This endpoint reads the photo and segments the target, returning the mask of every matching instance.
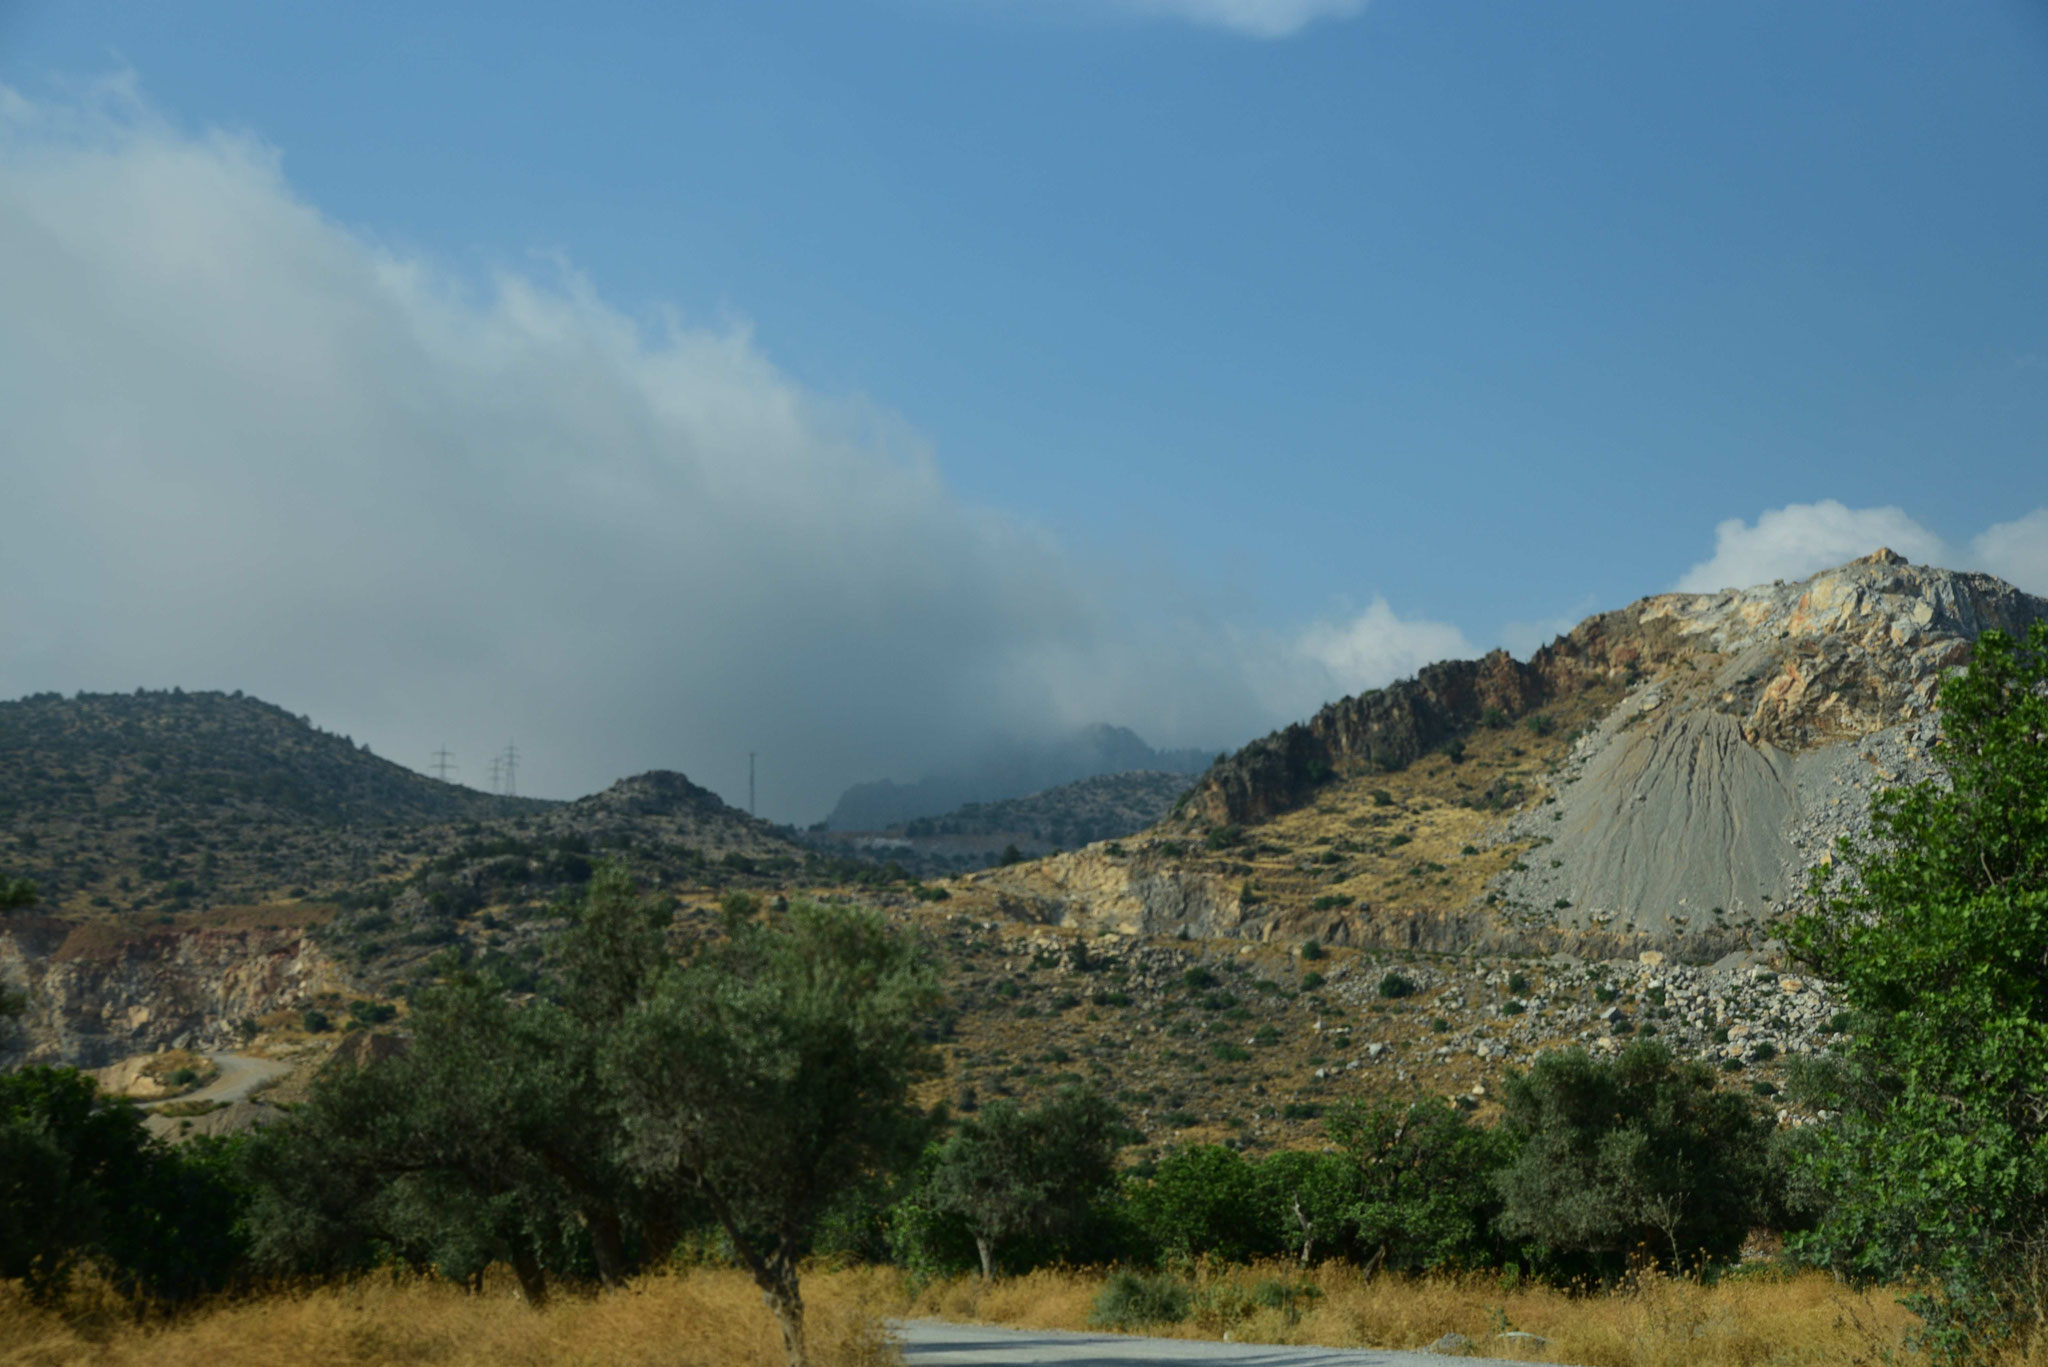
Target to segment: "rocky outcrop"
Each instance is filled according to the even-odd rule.
[[[1480,724],[1492,708],[1508,721],[1539,707],[1554,690],[1541,664],[1525,665],[1499,650],[1479,660],[1442,662],[1425,667],[1412,679],[1327,705],[1305,723],[1296,723],[1252,743],[1213,765],[1182,807],[1185,821],[1199,825],[1247,824],[1302,806],[1327,782],[1366,773],[1400,769]]]
[[[1522,664],[1499,650],[1481,659],[1431,664],[1409,680],[1329,704],[1312,717],[1254,742],[1211,767],[1182,809],[1189,825],[1247,824],[1299,807],[1330,781],[1403,768],[1494,717],[1507,722],[1606,683],[1635,684],[1682,669],[1688,676],[1668,696],[1706,703],[1741,719],[1744,740],[1790,752],[1874,732],[1927,714],[1943,673],[1967,661],[1970,643],[1986,629],[2018,634],[2048,615],[2048,600],[2032,597],[1991,576],[1912,565],[1888,549],[1802,581],[1708,594],[1665,594],[1589,618]]]
[[[1804,580],[1712,594],[1663,594],[1588,619],[1522,664],[1503,654],[1430,666],[1410,680],[1333,704],[1215,764],[1161,836],[1210,835],[1213,851],[1259,840],[1251,831],[1217,844],[1218,827],[1252,826],[1309,804],[1337,784],[1361,785],[1445,749],[1481,728],[1542,711],[1586,729],[1552,773],[1542,800],[1509,815],[1464,852],[1511,847],[1519,857],[1469,905],[1435,901],[1419,875],[1398,908],[1367,908],[1339,896],[1266,901],[1241,862],[1232,876],[1217,858],[1193,866],[1170,853],[1187,839],[1138,841],[1130,859],[1095,850],[982,876],[1012,913],[1039,922],[1136,933],[1283,939],[1438,952],[1561,953],[1606,958],[1657,950],[1698,963],[1761,942],[1774,915],[1798,903],[1810,873],[1841,836],[1867,832],[1870,798],[1884,787],[1936,774],[1938,687],[1987,629],[2019,634],[2048,616],[2048,603],[1989,576],[1912,565],[1885,550]],[[1330,858],[1342,861],[1331,826],[1322,843]]]
[[[97,1067],[125,1057],[170,1048],[219,1048],[233,1041],[238,1021],[301,1005],[312,993],[335,986],[340,976],[330,960],[302,929],[118,931],[104,924],[20,918],[0,923],[0,984],[27,997],[28,1009],[0,1044],[14,1061]]]

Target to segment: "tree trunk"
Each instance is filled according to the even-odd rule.
[[[764,1302],[775,1316],[783,1341],[788,1367],[809,1367],[804,1328],[804,1314],[797,1272],[791,1263],[778,1256],[770,1266],[757,1272],[756,1279],[762,1290]]]
[[[975,1239],[980,1261],[983,1282],[993,1282],[993,1272],[992,1243],[988,1237],[977,1233]]]
[[[530,1245],[522,1240],[515,1243],[511,1251],[511,1261],[524,1298],[531,1308],[540,1309],[546,1304],[547,1290],[545,1274]]]
[[[600,1205],[590,1209],[584,1220],[591,1239],[592,1254],[602,1283],[608,1287],[617,1287],[627,1278],[627,1262],[621,1225],[617,1212],[610,1207]]]

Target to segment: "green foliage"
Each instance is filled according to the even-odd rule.
[[[1205,848],[1213,851],[1233,848],[1243,843],[1243,832],[1240,826],[1231,824],[1211,828],[1206,834],[1204,840]]]
[[[1316,961],[1325,957],[1325,951],[1319,940],[1309,939],[1301,945],[1300,956],[1304,961]]]
[[[1312,970],[1302,975],[1300,986],[1302,991],[1314,991],[1322,987],[1326,980],[1323,974]]]
[[[1767,1154],[1773,1125],[1748,1094],[1719,1090],[1712,1070],[1702,1063],[1678,1062],[1662,1044],[1642,1039],[1611,1061],[1596,1061],[1580,1049],[1543,1055],[1527,1073],[1509,1077],[1503,1088],[1503,1131],[1518,1151],[1498,1182],[1505,1202],[1498,1225],[1506,1235],[1530,1241],[1538,1261],[1564,1274],[1616,1276],[1640,1253],[1676,1269],[1736,1256],[1746,1232],[1773,1210]]]
[[[1352,1218],[1355,1193],[1354,1168],[1341,1155],[1281,1150],[1255,1164],[1255,1185],[1264,1229],[1261,1252],[1287,1252],[1305,1265],[1312,1262],[1318,1248],[1327,1251],[1344,1247]]]
[[[1197,1145],[1176,1150],[1159,1163],[1150,1181],[1136,1184],[1127,1196],[1135,1221],[1161,1250],[1172,1257],[1191,1258],[1207,1255],[1229,1260],[1243,1260],[1267,1250],[1271,1242],[1261,1214],[1258,1181],[1253,1166],[1237,1151],[1218,1145]]]
[[[149,1135],[135,1107],[99,1096],[92,1079],[71,1069],[38,1067],[0,1075],[0,1279],[18,1280],[36,1298],[58,1295],[81,1265],[97,1265],[125,1293],[165,1300],[186,1299],[226,1285],[239,1265],[242,1250],[236,1227],[242,1199],[222,1145],[201,1142],[176,1150]]]
[[[1942,779],[1880,793],[1873,802],[1870,844],[1841,843],[1834,864],[1814,879],[1815,909],[1790,921],[1786,938],[1800,958],[1841,983],[1854,1015],[1834,1025],[1853,1030],[1846,1063],[1824,1102],[1842,1113],[1807,1156],[1809,1178],[1833,1198],[1818,1227],[1801,1245],[1807,1254],[1849,1275],[1886,1279],[1917,1271],[1937,1288],[1916,1306],[1930,1318],[1934,1346],[1955,1357],[2014,1327],[2041,1295],[2022,1267],[2048,1230],[2048,1021],[2048,712],[2048,624],[2036,623],[2022,642],[1994,632],[1979,638],[1969,670],[1946,680],[1940,695]]]
[[[1485,1265],[1500,1255],[1493,1229],[1500,1206],[1494,1183],[1511,1154],[1511,1139],[1503,1130],[1478,1128],[1447,1103],[1433,1099],[1402,1107],[1389,1103],[1349,1103],[1325,1117],[1325,1131],[1340,1148],[1351,1169],[1351,1197],[1344,1214],[1345,1236],[1356,1256],[1376,1269],[1413,1272]]]
[[[1396,971],[1390,971],[1381,978],[1377,986],[1377,992],[1380,997],[1386,999],[1398,999],[1413,995],[1417,987],[1412,981]]]
[[[1115,1184],[1115,1157],[1124,1135],[1123,1122],[1113,1106],[1093,1090],[1072,1088],[1028,1111],[1005,1099],[992,1103],[935,1149],[911,1200],[937,1215],[957,1218],[973,1240],[984,1277],[992,1277],[1006,1247],[1019,1238],[1036,1238],[1042,1253],[1062,1254],[1087,1226],[1094,1206]],[[904,1251],[916,1261],[923,1251],[913,1245]]]
[[[1524,726],[1533,734],[1539,737],[1548,736],[1555,730],[1555,721],[1545,713],[1535,713],[1524,719]]]
[[[40,899],[37,885],[25,879],[0,879],[0,912],[34,905]]]
[[[779,1318],[792,1363],[803,1358],[798,1269],[832,1200],[849,1185],[905,1162],[922,1147],[929,1125],[910,1097],[910,1084],[931,1067],[922,1025],[939,1004],[935,979],[923,955],[870,912],[798,901],[771,925],[748,921],[731,927],[729,940],[704,947],[685,967],[663,970],[605,1045],[603,1076],[623,1115],[626,1157],[648,1179],[675,1183],[701,1193]]]
[[[1089,1320],[1091,1326],[1127,1332],[1157,1325],[1178,1323],[1186,1319],[1193,1307],[1193,1294],[1184,1281],[1166,1274],[1148,1275],[1120,1268],[1112,1273],[1093,1303]]]
[[[325,1012],[316,1008],[308,1008],[302,1014],[301,1020],[303,1029],[308,1033],[326,1033],[332,1028],[330,1019]]]
[[[1488,705],[1482,708],[1480,723],[1484,728],[1497,730],[1505,728],[1509,724],[1510,718],[1504,709],[1494,705]]]

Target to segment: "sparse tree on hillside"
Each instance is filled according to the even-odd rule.
[[[623,1111],[630,1158],[643,1174],[687,1186],[705,1200],[777,1317],[791,1367],[807,1363],[798,1267],[835,1197],[862,1177],[909,1159],[925,1139],[929,1123],[909,1098],[910,1083],[930,1066],[922,1027],[938,1001],[935,977],[919,953],[872,914],[849,908],[799,902],[769,924],[735,920],[728,940],[703,949],[689,965],[666,973],[628,1016],[607,1050],[605,1076]]]

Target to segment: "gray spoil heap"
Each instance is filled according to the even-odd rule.
[[[1538,843],[1492,890],[1512,918],[1580,929],[1604,928],[1682,950],[1687,939],[1719,943],[1798,901],[1812,869],[1830,855],[1837,837],[1867,832],[1872,793],[1937,773],[1935,700],[1942,676],[1967,661],[1971,643],[1987,629],[2017,634],[2048,615],[2048,604],[1990,576],[1914,566],[1888,550],[1800,581],[1711,594],[1671,594],[1644,599],[1628,611],[1644,629],[1662,625],[1695,647],[1673,655],[1578,741],[1554,778],[1553,796],[1512,820],[1502,838]]]

